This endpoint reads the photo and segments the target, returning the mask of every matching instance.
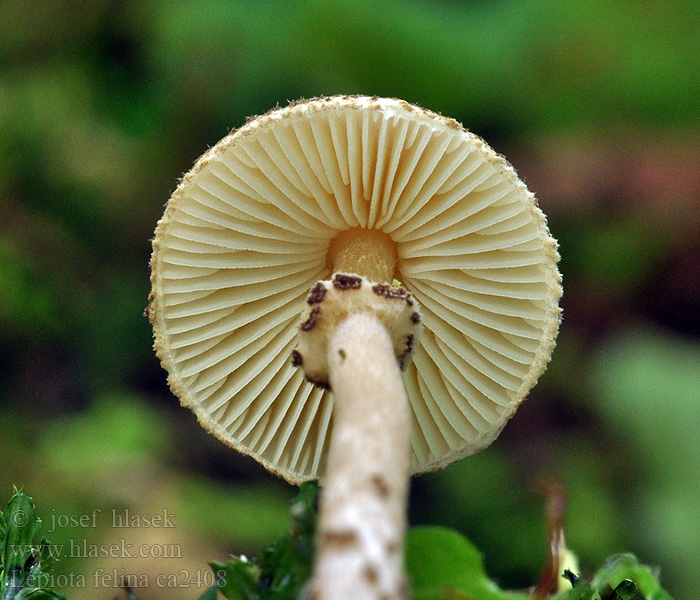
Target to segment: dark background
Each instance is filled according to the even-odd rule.
[[[193,415],[179,406],[152,351],[151,329],[143,314],[149,289],[150,238],[171,191],[200,154],[249,116],[302,97],[350,93],[400,97],[455,118],[507,156],[536,195],[561,246],[565,318],[550,368],[496,443],[481,454],[413,482],[411,521],[454,526],[481,547],[490,574],[504,586],[527,587],[536,580],[546,552],[543,498],[535,490],[538,477],[560,476],[569,492],[568,541],[586,574],[613,552],[628,550],[661,569],[662,583],[678,597],[692,597],[700,546],[700,459],[700,5],[696,0],[607,2],[601,0],[443,1],[412,0],[216,1],[7,0],[0,3],[0,486],[4,503],[16,485],[35,497],[48,539],[65,545],[55,584],[73,598],[114,598],[121,574],[140,574],[143,598],[196,598],[202,594],[207,563],[241,551],[254,554],[289,528],[287,505],[295,490],[201,431]],[[150,558],[84,557],[111,543],[130,543]],[[143,517],[170,514],[173,528],[146,526]],[[138,516],[137,528],[117,529],[112,514]]]

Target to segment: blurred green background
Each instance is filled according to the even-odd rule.
[[[47,538],[64,546],[55,584],[73,598],[114,598],[122,575],[138,574],[142,598],[195,598],[202,594],[208,560],[224,561],[229,553],[255,553],[288,529],[287,503],[296,491],[205,434],[171,394],[152,350],[150,326],[142,315],[149,289],[150,237],[179,176],[208,148],[248,117],[300,97],[352,93],[399,97],[455,118],[507,156],[537,196],[561,245],[565,317],[551,367],[495,444],[479,455],[413,482],[411,521],[454,526],[481,547],[490,573],[504,586],[527,587],[535,582],[547,552],[542,498],[535,490],[538,477],[560,476],[569,494],[568,541],[588,573],[612,552],[628,550],[661,569],[663,586],[679,597],[693,597],[700,553],[700,183],[700,3],[695,0],[612,2],[597,0],[417,0],[203,1],[7,0],[0,5],[0,502],[6,502],[16,484],[35,497]],[[173,527],[114,528],[114,516],[170,514]],[[129,543],[141,557],[84,557],[114,543]],[[94,522],[71,517],[97,514]]]

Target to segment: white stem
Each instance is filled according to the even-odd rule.
[[[389,335],[379,320],[372,313],[354,313],[338,325],[331,337],[328,349],[330,383],[334,397],[333,430],[320,509],[315,566],[311,586],[311,597],[315,600],[396,600],[409,597],[403,566],[403,555],[410,460],[410,417],[408,399]]]

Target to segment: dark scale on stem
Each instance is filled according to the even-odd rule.
[[[390,555],[398,553],[400,551],[401,547],[400,543],[394,540],[395,541],[389,541],[386,546],[386,552]]]
[[[357,537],[354,531],[348,530],[330,530],[322,533],[323,539],[328,545],[343,549],[357,544]]]
[[[303,360],[302,356],[297,350],[293,350],[292,353],[292,365],[293,367],[297,367],[302,366],[303,362]]]
[[[321,313],[320,307],[316,306],[310,312],[308,319],[304,322],[300,326],[302,330],[307,332],[311,330],[315,325]]]
[[[326,294],[326,289],[323,283],[319,282],[312,288],[306,302],[310,305],[317,304],[322,302]]]
[[[363,571],[362,575],[369,584],[375,587],[379,581],[379,575],[376,569],[371,565],[367,565]]]
[[[340,290],[357,289],[361,288],[362,281],[360,277],[351,276],[342,274],[336,274],[333,280],[333,284],[335,288]]]
[[[420,314],[418,312],[414,312],[411,316],[411,322],[415,324],[418,324],[421,320]]]
[[[389,497],[390,493],[389,487],[384,479],[380,475],[376,475],[372,477],[371,482],[374,490],[381,499],[385,500]]]

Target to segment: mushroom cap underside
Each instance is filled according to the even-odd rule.
[[[328,248],[339,233],[355,228],[381,230],[396,247],[396,276],[422,306],[423,334],[404,376],[412,414],[412,472],[435,470],[490,444],[547,366],[559,325],[561,281],[557,268],[557,246],[536,201],[508,163],[480,139],[462,128],[457,122],[399,100],[363,97],[332,97],[299,102],[250,120],[210,149],[183,178],[169,202],[154,236],[149,314],[154,326],[156,351],[169,375],[169,384],[183,404],[193,409],[202,424],[219,438],[294,484],[323,475],[332,422],[333,395],[310,384],[292,363],[300,316],[308,293],[317,281],[331,279]]]

